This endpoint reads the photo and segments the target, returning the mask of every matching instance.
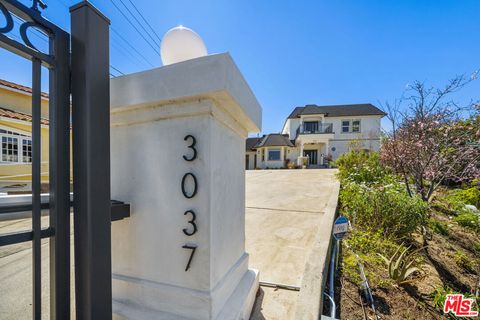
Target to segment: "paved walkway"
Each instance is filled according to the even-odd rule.
[[[274,170],[246,171],[246,249],[250,256],[250,267],[260,270],[260,281],[296,287],[301,287],[306,263],[310,256],[318,234],[326,229],[330,234],[332,217],[326,217],[324,212],[328,201],[334,190],[335,170],[327,170]],[[297,300],[300,292],[290,290],[261,287],[254,311],[251,319],[294,319]]]

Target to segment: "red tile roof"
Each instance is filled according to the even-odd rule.
[[[24,92],[30,95],[32,94],[32,89],[29,87],[18,84],[1,79],[0,80],[0,88],[1,86],[5,87],[20,91]],[[41,95],[44,98],[48,99],[49,97],[50,96],[46,93],[42,92]]]
[[[0,107],[0,117],[3,117],[12,119],[25,121],[30,122],[32,122],[32,116],[28,114],[8,109]],[[40,122],[44,125],[49,125],[49,123],[48,119],[42,118],[41,118]]]

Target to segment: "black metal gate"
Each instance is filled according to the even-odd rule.
[[[0,46],[32,61],[32,230],[27,232],[20,232],[0,236],[0,245],[17,243],[32,240],[33,272],[33,319],[41,319],[41,238],[50,237],[50,278],[51,312],[55,319],[66,318],[70,316],[70,155],[70,71],[69,67],[70,53],[70,35],[50,22],[41,17],[38,6],[38,1],[34,1],[34,5],[29,8],[16,1],[10,0],[0,0],[0,9],[5,17],[6,25],[0,28]],[[40,197],[41,177],[41,137],[40,133],[41,123],[41,65],[49,68],[49,120],[50,124],[49,135],[49,149],[50,226],[46,229],[41,230],[41,201]],[[36,49],[27,37],[28,28],[34,28],[46,34],[49,39],[49,53],[43,53]],[[12,14],[24,21],[20,28],[20,34],[24,44],[15,41],[6,35],[14,28]]]
[[[86,1],[81,2],[71,8],[72,36],[41,16],[40,9],[46,8],[42,0],[34,0],[30,8],[15,0],[0,0],[0,11],[6,23],[0,26],[0,46],[22,57],[32,61],[32,202],[9,205],[0,205],[0,214],[32,210],[32,230],[0,235],[0,247],[32,240],[33,292],[33,319],[41,319],[41,239],[50,237],[50,319],[70,319],[71,289],[70,271],[70,207],[74,206],[75,252],[75,290],[77,319],[104,319],[111,318],[110,222],[129,216],[129,206],[117,201],[110,203],[109,122],[109,80],[108,35],[109,21]],[[49,77],[49,202],[41,202],[41,66],[48,68]],[[49,51],[45,53],[37,49],[28,38],[27,32],[31,27],[48,36]],[[72,203],[70,197],[70,168],[71,92],[72,96],[74,198]],[[13,15],[21,20],[20,33],[23,43],[16,41],[7,35],[14,28]],[[50,226],[41,230],[41,210],[49,208]]]

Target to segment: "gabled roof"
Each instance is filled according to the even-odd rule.
[[[263,138],[255,137],[253,138],[247,138],[246,143],[246,151],[251,151],[255,150],[255,145]]]
[[[0,88],[3,87],[4,87],[8,89],[13,89],[14,91],[18,91],[26,93],[29,95],[32,95],[32,89],[29,87],[18,84],[1,79],[0,80]],[[50,96],[46,93],[42,92],[41,95],[43,98],[48,99],[49,97]]]
[[[387,114],[383,111],[371,104],[353,104],[349,105],[333,105],[325,106],[311,105],[307,105],[303,107],[296,107],[293,111],[288,118],[297,118],[302,115],[306,115],[323,114],[327,117],[355,116],[375,115],[384,116]]]
[[[274,146],[283,146],[294,147],[293,143],[289,140],[289,138],[288,134],[284,135],[280,134],[268,134],[261,138],[255,146],[255,148]]]
[[[25,121],[30,122],[32,122],[32,116],[28,114],[8,109],[0,107],[0,117],[3,117],[12,119]],[[42,117],[40,121],[42,125],[49,125],[49,120]]]

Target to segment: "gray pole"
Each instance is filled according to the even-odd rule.
[[[55,35],[55,41],[51,41],[50,54],[55,57],[55,67],[50,70],[49,124],[49,152],[50,226],[55,232],[50,241],[50,319],[70,319],[70,198],[70,64],[70,37],[68,33],[59,30]]]
[[[109,81],[109,20],[88,2],[84,1],[71,8],[72,66],[72,94],[74,193],[74,209],[76,312],[76,319],[112,319],[111,242],[110,191]]]

